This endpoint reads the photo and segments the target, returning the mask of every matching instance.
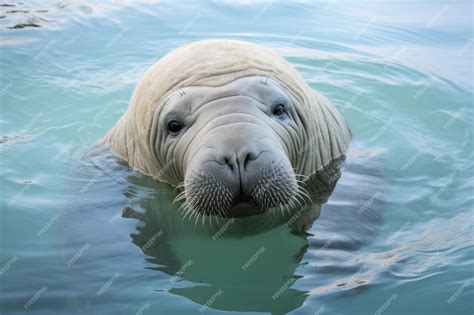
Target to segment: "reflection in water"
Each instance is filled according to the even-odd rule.
[[[146,258],[149,269],[162,271],[170,275],[171,293],[185,297],[203,306],[203,310],[208,307],[224,310],[247,311],[287,312],[301,306],[306,297],[305,292],[290,288],[294,281],[298,278],[295,271],[307,247],[306,237],[292,234],[286,225],[267,230],[268,225],[263,221],[273,221],[273,217],[266,215],[237,219],[219,219],[218,225],[214,222],[213,226],[196,224],[194,220],[184,219],[178,211],[179,205],[170,206],[173,195],[173,190],[165,185],[158,184],[142,176],[128,176],[128,181],[142,186],[155,187],[154,192],[139,201],[140,207],[145,213],[129,208],[123,213],[126,218],[139,218],[140,222],[136,231],[131,236],[135,244],[147,255],[152,258]]]
[[[272,224],[275,219],[267,214],[253,217],[234,219],[220,219],[219,223],[212,226],[196,224],[194,220],[183,219],[178,210],[179,205],[170,205],[174,195],[172,188],[138,174],[131,174],[126,181],[133,183],[123,195],[133,196],[137,186],[150,188],[151,193],[139,199],[135,207],[127,207],[123,213],[124,217],[140,220],[137,229],[131,235],[133,241],[146,255],[147,269],[163,271],[170,276],[171,293],[185,297],[205,308],[209,307],[222,310],[245,311],[288,312],[302,305],[308,294],[304,291],[292,288],[297,279],[302,278],[295,272],[308,248],[308,235],[297,235],[291,232],[289,227],[283,223],[276,227]],[[371,209],[380,209],[380,201],[384,198],[373,198],[371,188],[378,188],[379,194],[383,193],[379,175],[371,176],[373,165],[369,165],[369,170],[363,168],[355,157],[347,165],[348,170],[346,175],[350,181],[363,180],[368,184],[349,189],[340,196],[351,199],[351,206],[342,213],[334,206],[328,207],[327,211],[334,212],[334,216],[324,217],[320,226],[313,231],[317,234],[313,241],[314,246],[322,251],[330,246],[333,249],[355,250],[368,243],[381,223],[380,214]],[[358,198],[362,202],[354,202],[354,198]],[[323,251],[321,259],[327,255]],[[283,219],[288,222],[290,216]]]
[[[383,195],[383,181],[372,158],[366,153],[352,153],[329,204],[323,206],[321,218],[316,221],[311,230],[312,234],[297,235],[284,223],[292,217],[283,217],[279,225],[275,225],[276,216],[265,214],[257,216],[234,219],[219,219],[218,224],[196,224],[194,220],[184,219],[178,210],[179,204],[172,204],[175,193],[171,187],[157,182],[122,165],[105,148],[96,148],[76,169],[74,177],[78,183],[71,191],[72,198],[63,217],[66,229],[64,240],[65,257],[70,260],[87,244],[87,253],[79,259],[87,268],[71,275],[71,286],[84,288],[88,293],[100,290],[100,284],[111,280],[115,270],[121,277],[114,286],[119,285],[122,278],[133,278],[145,272],[149,278],[149,271],[166,273],[169,277],[166,285],[156,285],[160,290],[164,289],[177,296],[185,297],[204,309],[209,308],[223,310],[283,313],[301,307],[310,292],[298,289],[298,279],[302,278],[297,271],[308,248],[317,251],[316,260],[327,264],[321,268],[308,265],[321,275],[321,292],[340,288],[346,283],[338,282],[328,286],[324,279],[326,273],[340,272],[342,276],[355,272],[353,264],[342,264],[334,251],[353,252],[372,241],[381,223],[381,214]],[[105,269],[103,278],[98,281],[94,268]],[[81,302],[86,305],[97,303],[97,297],[93,296]],[[359,286],[367,283],[356,279]],[[130,247],[130,236],[135,247]],[[144,253],[145,271],[142,267]],[[363,186],[354,184],[363,181]],[[117,264],[118,257],[122,263]]]
[[[162,211],[169,217],[164,220],[160,219],[157,206],[148,208],[140,219],[140,225],[132,236],[133,242],[142,249],[144,253],[151,257],[145,260],[153,266],[148,268],[162,271],[170,275],[171,293],[186,297],[193,301],[216,309],[246,311],[289,311],[296,308],[302,304],[306,296],[304,292],[289,288],[298,277],[295,272],[307,246],[307,241],[305,237],[291,234],[288,228],[284,226],[261,233],[248,236],[244,233],[240,235],[236,232],[243,223],[236,220],[228,220],[212,233],[204,233],[201,226],[195,226],[194,222],[181,220],[178,216],[169,213],[175,209],[164,208]],[[146,200],[147,204],[159,204],[167,192],[162,192]],[[166,223],[176,221],[175,226]],[[182,280],[186,280],[187,284],[184,288]]]

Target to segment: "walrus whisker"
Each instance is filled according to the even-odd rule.
[[[278,207],[282,216],[284,216],[283,208],[282,208],[280,204]]]
[[[220,213],[219,215],[220,210],[218,209],[217,211],[217,215],[213,215],[215,222],[216,225],[219,226]],[[211,222],[211,228],[213,228],[212,221]]]
[[[217,201],[216,198],[210,198],[210,202],[206,202],[207,204],[207,208],[205,212],[204,213],[208,214],[212,214],[214,211],[215,205]],[[208,196],[215,196],[216,187],[214,186],[209,188],[207,193],[205,194]]]
[[[268,211],[265,211],[265,216],[269,217],[271,213],[273,215],[274,215],[274,211],[273,213],[272,209],[268,209]],[[263,209],[261,208],[259,207],[259,209]]]
[[[207,209],[199,211],[207,215],[224,215],[229,207],[230,207],[232,198],[229,189],[220,181],[204,173],[199,173],[193,172],[196,177],[201,179],[204,181],[199,182],[199,187],[197,191],[198,192],[193,198],[189,198],[191,204],[193,204],[195,209]],[[191,181],[189,183],[188,192],[191,187],[196,185]],[[213,195],[216,198],[206,198]]]
[[[186,191],[183,190],[183,191],[176,195],[175,199],[182,197],[180,196],[185,196],[186,192]]]
[[[171,204],[172,205],[176,204],[175,203],[180,201],[186,198],[185,191],[183,191],[177,195],[176,196],[173,200]]]
[[[286,202],[284,203],[279,200],[278,199],[279,203],[279,206],[277,206],[281,209],[281,213],[283,217],[284,215],[284,206],[287,210],[289,214],[289,210]]]
[[[175,186],[173,190],[176,190],[185,186],[185,181],[180,182],[176,187]]]
[[[193,212],[195,212],[191,209],[188,209],[182,219],[182,221],[185,221],[187,217],[187,221],[188,223],[193,215]]]
[[[296,191],[295,197],[301,199],[301,200],[304,204],[305,207],[307,205],[307,201],[311,201],[312,200],[308,193],[307,193],[305,188],[301,186],[298,186],[298,188]]]
[[[304,181],[308,181],[306,180],[310,179],[310,176],[302,174],[294,173],[294,176],[297,178],[304,178]]]
[[[190,215],[188,219],[188,222],[191,221],[191,220],[193,216],[198,214],[199,211],[195,211],[197,210],[193,207],[192,202],[192,198],[189,199],[191,200],[186,200],[188,210]]]
[[[285,203],[284,206],[286,209],[289,216],[291,216],[291,212],[288,206],[288,203]]]
[[[299,182],[303,183],[307,183],[308,179],[309,181],[309,176],[303,175],[297,176],[295,173],[295,179]]]
[[[306,203],[304,199],[300,194],[300,193],[298,188],[293,195],[291,197],[291,201],[294,205],[295,210],[296,209],[300,209],[305,207]],[[301,198],[302,203],[304,204],[301,204],[300,199]],[[298,205],[295,204],[297,203]]]
[[[266,193],[270,193],[273,198],[272,202],[273,201],[277,201],[280,205],[281,201],[279,197],[278,199],[278,195],[276,195],[276,191],[271,190],[267,189],[268,187],[267,187],[264,189],[268,192]],[[272,182],[271,181],[267,183],[269,187],[270,185],[271,186],[278,189],[281,193],[281,191],[278,187],[274,186]]]
[[[201,221],[203,228],[205,223],[207,218],[207,217],[208,216],[203,214],[201,217]]]
[[[286,204],[287,200],[283,201],[280,197],[279,199],[280,196],[277,196],[277,197],[273,199],[273,203],[275,204],[275,202],[278,206]],[[273,187],[276,189],[278,189],[278,187]],[[286,197],[285,199],[287,199]]]
[[[277,186],[270,182],[270,185],[275,188],[279,191],[283,193],[285,195],[287,195],[285,192],[280,189],[281,188]],[[281,204],[281,200],[277,200],[280,202]]]
[[[301,208],[304,206],[300,203],[300,202],[297,196],[299,195],[296,193],[290,198],[297,203],[298,203],[300,209]],[[295,208],[299,208],[296,206],[295,204]]]
[[[311,197],[305,188],[299,185],[298,184],[298,188],[297,190],[298,194],[299,194],[305,197],[309,200],[313,199]]]
[[[195,211],[191,204],[188,202],[186,202],[186,211],[184,217],[185,219],[189,214],[188,222],[189,222]]]
[[[193,214],[193,212],[190,208],[189,210],[187,210],[184,216],[183,215],[182,221],[185,221],[187,217],[187,222],[189,222]]]
[[[198,190],[194,196],[189,198],[190,203],[196,205],[196,206],[201,204],[201,203],[205,197],[206,196],[206,192],[201,190]],[[204,190],[207,189],[205,186]]]
[[[302,199],[305,200],[312,201],[312,199],[310,195],[306,190],[305,188],[300,186],[300,187],[297,192],[298,192],[299,195],[302,195],[302,197],[306,197]]]
[[[290,177],[293,177],[296,181],[301,182],[306,182],[307,178],[306,177],[305,179],[306,175],[296,174],[298,173],[294,173],[290,175],[292,176]]]
[[[215,219],[217,226],[219,226],[220,220],[221,213],[220,215],[221,210],[219,209],[218,208],[217,213],[219,215],[215,215],[213,216]],[[211,228],[212,226],[212,221],[211,223]]]
[[[199,217],[200,213],[199,212],[195,212],[196,216],[195,222],[194,226],[196,230],[198,219],[199,221]]]
[[[292,196],[288,202],[288,203],[292,209],[296,208],[296,205],[295,205],[293,200],[294,196]]]
[[[189,204],[186,201],[182,204],[184,205],[183,216],[182,221],[184,221],[189,214],[191,216],[188,219],[188,223],[191,217],[194,210],[193,210]]]
[[[267,208],[270,208],[275,206],[272,206],[274,199],[275,201],[275,196],[274,198],[273,193],[268,193],[266,189],[265,188],[265,192],[266,192],[268,196],[266,200],[267,200]]]
[[[306,185],[308,183],[306,181],[302,181],[302,180],[295,179],[295,182],[298,184]]]
[[[296,192],[292,197],[292,199],[298,203],[300,209],[304,207],[301,203],[299,199],[298,198],[298,197],[302,198],[301,197],[298,192],[297,190]],[[301,201],[306,204],[304,201],[304,199]]]
[[[204,226],[208,216],[205,211],[204,213],[199,213],[196,223],[196,226],[199,221],[199,219],[200,217],[201,225],[203,228]]]
[[[184,201],[178,208],[178,212],[183,212],[185,210],[186,206],[186,201]]]
[[[197,221],[199,217],[200,213],[200,212],[193,209],[193,211],[191,211],[191,214],[188,220],[188,222],[192,220],[191,219],[195,216],[196,217],[195,222],[195,228],[197,225]]]
[[[171,205],[173,205],[178,202],[180,202],[186,199],[186,197],[187,196],[184,195],[180,196],[174,199]]]
[[[296,202],[298,203],[300,208],[302,208],[306,206],[307,205],[306,200],[301,194],[301,190],[298,189],[295,193],[293,197]],[[303,203],[302,205],[301,203],[302,201]],[[301,202],[300,201],[301,199]]]
[[[260,184],[260,180],[258,180],[257,185],[252,192],[252,199],[257,201],[257,204],[259,204],[261,208],[265,208],[263,209],[269,208],[267,202],[268,204],[268,197],[265,195],[263,195],[263,201],[262,198],[260,196],[261,188]]]

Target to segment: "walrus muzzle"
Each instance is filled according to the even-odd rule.
[[[191,209],[205,215],[217,215],[227,217],[235,217],[259,214],[270,208],[283,207],[297,200],[298,185],[291,165],[276,136],[270,128],[266,127],[254,116],[234,109],[239,107],[234,105],[233,113],[228,115],[225,123],[216,121],[209,126],[205,141],[200,140],[200,147],[196,155],[192,157],[185,176],[185,189],[186,201]]]

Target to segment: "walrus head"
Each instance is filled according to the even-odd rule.
[[[252,76],[238,79],[220,87],[186,87],[181,89],[168,99],[162,110],[153,122],[152,129],[158,131],[151,140],[155,145],[155,151],[160,151],[180,161],[184,175],[182,196],[185,201],[185,207],[188,212],[196,212],[207,215],[236,216],[256,214],[270,208],[281,208],[305,203],[305,189],[298,185],[296,176],[289,158],[294,141],[298,141],[297,112],[291,99],[277,82],[267,77]]]
[[[250,43],[228,40],[207,40],[193,43],[179,48],[165,56],[146,73],[136,88],[127,112],[117,124],[102,140],[132,166],[161,181],[167,182],[181,190],[176,198],[183,202],[184,213],[193,215],[235,217],[258,214],[270,209],[288,210],[302,207],[316,197],[313,192],[334,184],[328,176],[318,176],[318,174],[331,174],[331,170],[342,160],[350,140],[350,131],[338,112],[327,99],[313,91],[285,60],[269,49]],[[316,179],[305,183],[318,188],[306,190],[303,183],[311,176]]]

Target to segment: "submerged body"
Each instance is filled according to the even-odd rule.
[[[150,68],[138,84],[126,113],[101,141],[106,144],[132,167],[162,182],[168,183],[179,190],[176,200],[182,203],[183,215],[199,218],[204,222],[206,218],[251,216],[267,212],[298,214],[295,224],[297,230],[305,230],[319,215],[320,204],[326,201],[340,176],[339,165],[344,159],[351,137],[349,128],[334,106],[324,97],[311,89],[288,63],[269,49],[251,43],[227,40],[207,40],[193,43],[174,50]]]

